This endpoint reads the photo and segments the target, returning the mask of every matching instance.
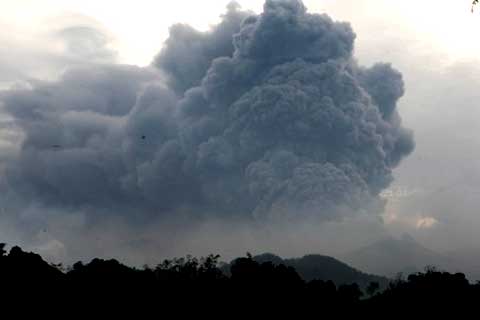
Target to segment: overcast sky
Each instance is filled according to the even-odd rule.
[[[480,253],[478,230],[480,217],[476,210],[480,205],[480,150],[479,124],[480,44],[478,37],[480,26],[480,11],[471,13],[471,0],[354,0],[304,0],[311,13],[326,13],[336,20],[350,22],[356,35],[355,56],[361,65],[369,66],[377,62],[391,62],[403,75],[406,91],[397,108],[405,126],[415,132],[416,150],[394,170],[395,180],[388,195],[389,203],[383,215],[388,231],[395,235],[408,232],[428,247],[440,251],[464,250]],[[169,26],[175,23],[185,23],[203,31],[218,23],[229,1],[220,0],[204,1],[179,0],[175,1],[45,0],[0,0],[0,88],[18,87],[33,79],[54,80],[69,68],[87,63],[112,64],[150,65],[168,37]],[[5,231],[7,242],[23,242],[54,257],[62,256],[65,244],[61,236],[40,234],[27,241],[13,230]],[[11,157],[20,146],[23,134],[9,124],[9,116],[3,114],[0,129],[1,160]],[[292,234],[280,240],[274,235],[262,247],[270,250],[273,242],[283,241],[285,254],[300,254],[303,244],[305,253],[315,250],[315,239],[298,239]],[[204,233],[197,231],[171,255],[191,246],[201,253],[215,245],[205,238],[205,232],[225,230],[225,226],[219,227],[213,223],[207,226]],[[263,0],[238,0],[242,8],[258,13],[262,12]],[[246,241],[239,251],[255,243],[251,235],[254,231],[246,229],[239,232]],[[58,222],[58,229],[76,219],[81,217],[70,216],[68,221]],[[135,232],[131,230],[119,230],[123,235]],[[224,249],[226,253],[238,254],[235,250]],[[327,235],[329,243],[334,243],[332,235]],[[227,237],[232,244],[237,239]],[[117,237],[111,236],[112,244]],[[351,242],[358,241],[353,235]]]
[[[219,15],[223,12],[228,0],[215,0],[202,3],[188,0],[169,2],[140,0],[136,1],[44,0],[18,0],[14,1],[2,0],[1,5],[0,19],[2,27],[2,40],[11,42],[25,49],[43,47],[54,50],[49,44],[43,43],[42,38],[65,25],[95,23],[112,37],[113,47],[118,50],[120,61],[124,63],[143,65],[150,63],[153,55],[158,52],[167,36],[169,26],[176,22],[187,23],[200,30],[205,30],[219,21]],[[399,1],[363,0],[356,1],[340,0],[308,0],[304,2],[311,12],[327,12],[334,18],[352,22],[358,36],[357,48],[362,55],[364,43],[382,42],[386,39],[417,39],[416,49],[429,50],[428,54],[435,54],[442,56],[450,62],[461,59],[476,58],[480,45],[475,39],[479,25],[478,14],[470,14],[470,0],[426,0],[421,2],[412,0]],[[259,13],[263,4],[262,0],[239,0],[241,6]]]

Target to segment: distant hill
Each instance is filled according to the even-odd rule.
[[[435,252],[422,246],[410,236],[406,234],[399,239],[389,237],[349,253],[341,258],[351,265],[364,271],[389,277],[393,277],[400,272],[406,275],[424,270],[425,266],[434,266],[443,269],[450,270],[454,264],[453,259]]]
[[[46,282],[57,279],[63,278],[64,274],[52,265],[44,261],[40,255],[29,252],[24,252],[21,248],[16,246],[11,249],[9,254],[5,257],[4,245],[0,244],[0,277],[3,277],[2,282],[14,280],[18,282]]]
[[[295,258],[285,259],[270,253],[266,253],[252,257],[254,260],[260,263],[267,262],[271,262],[277,265],[282,264],[293,267],[304,280],[309,281],[316,279],[326,281],[331,280],[338,286],[345,284],[357,283],[361,289],[365,289],[370,282],[378,282],[381,288],[385,288],[388,284],[390,280],[385,277],[367,274],[351,267],[348,265],[332,257],[315,254],[307,255],[300,258]],[[228,264],[222,270],[228,270]]]

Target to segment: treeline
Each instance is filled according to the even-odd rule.
[[[109,305],[116,308],[132,307],[153,308],[167,308],[180,305],[184,306],[186,311],[195,306],[202,308],[259,308],[288,312],[320,310],[340,313],[367,312],[405,308],[447,310],[475,304],[480,296],[480,284],[470,284],[462,273],[452,274],[430,268],[424,272],[391,281],[386,290],[380,291],[378,283],[372,282],[363,292],[356,283],[337,286],[331,281],[316,280],[304,281],[293,267],[267,262],[256,262],[251,255],[234,260],[227,275],[219,263],[219,256],[212,255],[199,259],[191,257],[167,260],[155,267],[133,268],[124,265],[115,260],[94,259],[88,264],[78,262],[66,271],[56,265],[47,264],[38,254],[24,252],[18,247],[13,247],[8,254],[2,245],[0,249],[0,282],[3,296],[8,295],[25,302],[32,301],[84,307]]]

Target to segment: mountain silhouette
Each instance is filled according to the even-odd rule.
[[[388,277],[393,277],[399,273],[409,274],[421,271],[428,266],[434,266],[443,269],[452,269],[454,264],[453,259],[424,247],[408,234],[405,234],[400,238],[387,237],[372,244],[353,251],[344,256],[343,260],[355,267],[368,272]]]
[[[351,266],[332,257],[315,254],[306,255],[300,258],[294,258],[284,259],[272,253],[265,253],[253,257],[253,260],[259,263],[271,262],[275,265],[279,265],[283,264],[289,267],[293,267],[305,281],[319,280],[326,281],[332,281],[336,286],[355,283],[363,290],[372,282],[377,282],[381,288],[385,288],[388,284],[390,280],[386,277],[368,274],[351,267]],[[228,263],[222,270],[228,270],[229,266]]]

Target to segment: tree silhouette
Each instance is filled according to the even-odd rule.
[[[366,293],[371,297],[372,296],[379,290],[379,286],[380,287],[378,282],[370,282],[366,289]]]
[[[0,257],[2,257],[8,252],[5,250],[6,244],[6,243],[0,243]]]
[[[26,252],[15,246],[7,253],[4,245],[0,245],[0,278],[1,290],[27,306],[40,301],[49,308],[68,305],[72,311],[87,308],[108,308],[113,311],[133,307],[137,310],[152,310],[157,312],[180,305],[179,312],[206,310],[212,311],[222,307],[232,310],[255,310],[259,308],[271,311],[295,311],[298,318],[302,312],[317,312],[319,316],[333,311],[337,316],[345,314],[368,315],[382,311],[387,315],[399,306],[407,306],[412,309],[431,311],[463,310],[476,304],[480,296],[480,283],[470,284],[462,273],[452,274],[429,267],[423,272],[410,275],[406,278],[400,277],[392,281],[383,292],[378,283],[373,281],[366,287],[366,297],[356,283],[342,284],[337,288],[333,281],[317,279],[307,281],[301,278],[294,267],[281,264],[283,260],[258,262],[252,255],[235,259],[230,265],[228,274],[221,267],[218,254],[197,258],[190,256],[166,260],[153,268],[147,266],[141,269],[129,267],[116,260],[93,259],[90,263],[76,262],[71,268],[63,268],[47,263],[37,254]]]

